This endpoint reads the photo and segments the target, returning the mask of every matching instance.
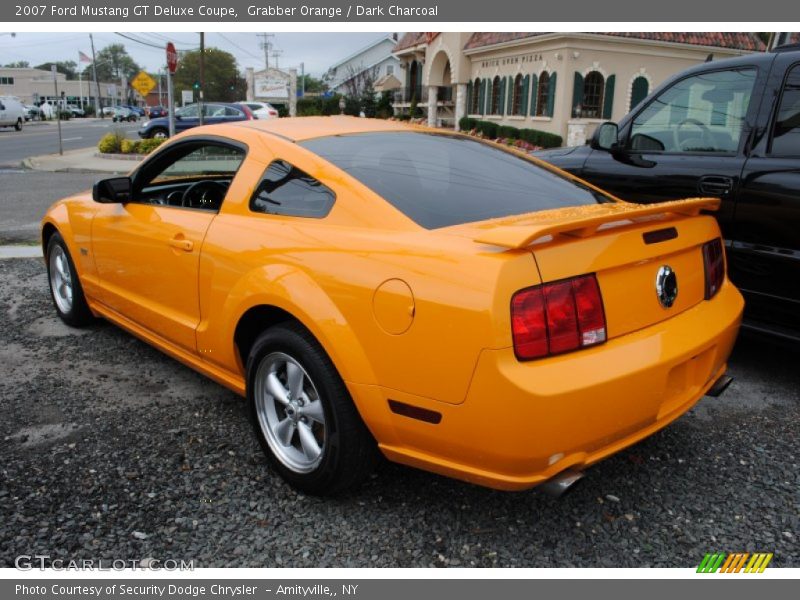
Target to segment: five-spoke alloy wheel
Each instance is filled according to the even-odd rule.
[[[87,324],[92,321],[93,317],[86,301],[75,266],[64,241],[60,233],[53,233],[48,241],[46,252],[47,269],[50,292],[58,315],[68,325],[79,327]]]
[[[260,443],[273,466],[284,479],[303,492],[322,495],[333,494],[353,487],[362,482],[374,468],[379,456],[375,441],[363,422],[342,379],[324,349],[309,331],[297,322],[288,321],[269,328],[258,336],[250,350],[247,362],[247,393],[251,420]]]

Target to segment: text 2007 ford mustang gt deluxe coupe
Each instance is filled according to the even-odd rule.
[[[694,199],[642,206],[627,204],[524,154],[464,136],[357,118],[325,117],[246,122],[197,128],[166,143],[129,176],[99,181],[92,193],[60,200],[44,216],[42,234],[54,304],[63,321],[76,326],[100,315],[248,398],[256,433],[277,470],[288,482],[309,493],[331,493],[359,483],[369,472],[381,452],[391,460],[500,489],[566,484],[586,467],[658,430],[688,410],[702,395],[724,387],[726,362],[736,336],[743,306],[740,294],[726,279],[723,248],[715,219],[700,212],[717,207],[715,199]]]

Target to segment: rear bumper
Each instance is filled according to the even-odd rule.
[[[724,372],[739,329],[743,306],[742,295],[728,282],[711,302],[703,302],[666,321],[614,339],[598,347],[539,361],[518,362],[511,348],[482,351],[464,404],[452,405],[381,389],[384,407],[388,397],[441,413],[441,422],[433,424],[390,413],[367,419],[388,459],[498,489],[517,490],[535,486],[567,468],[582,469],[646,437],[670,423],[694,405]]]

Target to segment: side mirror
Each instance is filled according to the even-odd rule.
[[[596,129],[591,141],[591,147],[594,149],[609,151],[614,150],[618,143],[618,138],[619,132],[617,124],[612,122],[604,122]]]
[[[101,203],[124,203],[129,201],[131,196],[132,182],[131,177],[116,177],[101,180],[96,182],[93,187],[92,197],[94,201]]]

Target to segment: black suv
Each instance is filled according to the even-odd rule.
[[[537,152],[537,156],[629,201],[647,203],[685,197],[714,196],[723,199],[718,218],[726,243],[730,278],[746,296],[745,327],[800,341],[800,44],[768,52],[701,64],[676,75],[656,89],[617,124],[607,122],[598,127],[591,141],[585,146]]]

